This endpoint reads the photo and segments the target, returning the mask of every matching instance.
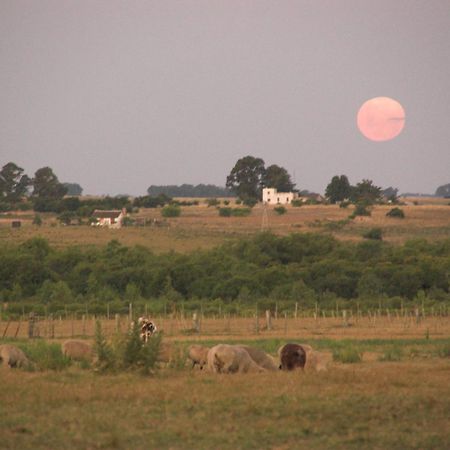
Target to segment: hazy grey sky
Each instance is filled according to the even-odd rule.
[[[347,174],[353,184],[365,177],[384,187],[392,185],[404,191],[434,192],[438,185],[450,182],[450,0],[200,0],[160,1],[107,0],[0,0],[0,165],[12,160],[32,175],[37,168],[49,165],[62,181],[80,182],[86,194],[119,193],[144,194],[150,184],[212,183],[222,185],[237,159],[248,154],[264,158],[266,164],[281,164],[293,174],[299,188],[321,192],[334,174]],[[401,135],[392,141],[379,143],[366,140],[356,128],[356,115],[362,102],[379,95],[397,99],[406,109],[406,125]]]

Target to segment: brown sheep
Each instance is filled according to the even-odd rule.
[[[192,362],[192,368],[194,368],[197,364],[200,368],[201,371],[203,368],[207,363],[207,356],[209,349],[210,348],[200,345],[191,345],[188,349],[188,357]]]
[[[0,346],[0,362],[4,366],[11,368],[24,367],[30,364],[28,359],[22,350],[12,345],[5,344]]]
[[[292,343],[288,343],[282,347],[279,351],[280,359],[280,369],[288,371],[294,370],[298,368],[304,369],[306,361],[306,351],[301,345]]]
[[[275,371],[279,369],[273,358],[262,350],[261,349],[245,345],[238,345],[238,347],[245,349],[256,364],[265,369],[271,371]]]
[[[61,348],[62,346],[62,353],[71,359],[78,361],[88,361],[92,360],[93,355],[93,351],[91,345],[86,342],[82,340],[70,339],[63,342]]]
[[[246,350],[240,347],[224,344],[220,344],[211,348],[208,352],[207,358],[208,368],[211,372],[220,373],[234,373],[263,372],[265,369],[256,364],[252,359]]]

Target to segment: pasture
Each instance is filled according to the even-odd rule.
[[[43,225],[39,227],[31,224],[35,214],[28,212],[0,215],[0,242],[20,243],[35,236],[40,236],[48,240],[51,245],[56,247],[102,245],[114,239],[127,246],[142,245],[157,253],[172,251],[185,253],[198,249],[209,249],[227,241],[253,234],[263,229],[269,230],[278,235],[285,235],[295,232],[321,232],[334,235],[338,239],[355,241],[361,240],[364,232],[377,226],[382,229],[384,241],[401,244],[410,239],[421,238],[429,240],[436,240],[450,237],[450,208],[448,199],[420,199],[408,199],[408,204],[401,206],[405,213],[405,219],[388,218],[385,214],[393,207],[389,205],[377,205],[373,207],[371,216],[348,219],[354,207],[342,208],[336,205],[305,205],[301,207],[287,207],[287,213],[279,216],[272,207],[267,207],[265,213],[263,205],[256,205],[248,217],[220,217],[215,207],[209,207],[203,202],[196,206],[183,206],[181,216],[177,218],[162,219],[160,209],[143,209],[131,216],[151,223],[155,218],[158,225],[143,227],[125,227],[119,230],[101,229],[85,225],[67,226],[59,225],[54,214],[42,214]],[[11,219],[21,219],[22,227],[18,229],[11,229]]]
[[[1,370],[0,447],[11,449],[86,448],[243,449],[264,449],[327,448],[350,449],[372,448],[389,449],[444,449],[450,440],[450,345],[448,317],[426,317],[418,323],[410,319],[379,317],[375,321],[364,318],[345,328],[339,318],[320,319],[306,318],[291,319],[286,331],[282,320],[274,321],[272,330],[253,330],[251,318],[229,323],[226,318],[205,319],[202,333],[194,335],[187,333],[180,318],[166,318],[160,325],[168,341],[184,348],[193,342],[211,346],[219,342],[242,343],[258,347],[275,356],[279,345],[291,341],[308,343],[332,359],[327,372],[270,372],[255,374],[220,375],[192,369],[181,360],[146,377],[133,372],[101,374],[75,364],[59,371]],[[62,320],[59,334],[51,341],[56,342],[82,331],[82,320],[75,324]],[[107,335],[111,337],[116,323],[103,319],[102,323]],[[32,341],[23,338],[15,342],[24,348],[39,344],[40,339]],[[358,354],[362,359],[350,360],[348,354]],[[84,331],[90,335],[89,327]]]

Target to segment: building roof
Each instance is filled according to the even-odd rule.
[[[106,218],[115,219],[119,217],[122,212],[121,210],[95,210],[92,214],[93,217],[98,218]]]

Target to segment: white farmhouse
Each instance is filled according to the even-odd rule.
[[[96,220],[96,226],[105,226],[111,228],[121,228],[123,219],[126,215],[126,209],[124,208],[121,210],[95,210],[92,215]]]
[[[264,188],[263,190],[262,199],[264,204],[274,205],[281,204],[290,204],[294,199],[298,198],[298,194],[294,192],[278,192],[276,188]]]

